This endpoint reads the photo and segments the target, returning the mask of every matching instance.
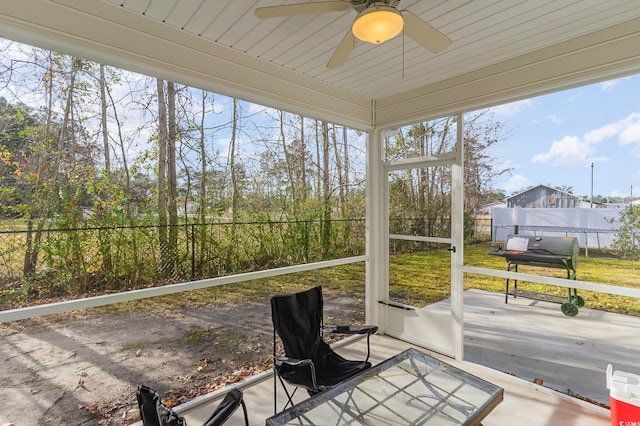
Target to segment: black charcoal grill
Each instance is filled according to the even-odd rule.
[[[518,266],[523,265],[564,269],[567,273],[567,279],[576,279],[576,271],[578,263],[579,247],[577,237],[530,236],[512,235],[507,240],[506,245],[488,253],[504,257],[507,262],[507,271],[518,271]],[[528,291],[518,290],[517,280],[514,280],[514,288],[510,292],[509,285],[510,281],[507,277],[505,291],[505,303],[507,303],[509,295],[561,303],[561,311],[568,316],[575,316],[578,312],[578,308],[584,306],[584,299],[576,294],[578,290],[569,288],[567,299],[556,296]]]

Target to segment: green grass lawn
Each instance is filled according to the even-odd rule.
[[[390,291],[391,299],[415,306],[419,306],[442,300],[450,295],[450,252],[444,249],[426,252],[411,253],[392,255],[390,261]],[[364,293],[364,264],[360,263],[242,283],[235,295],[226,295],[225,288],[207,290],[217,294],[218,298],[237,297],[269,297],[273,294],[301,290],[316,285],[323,285],[327,294],[356,296]],[[578,264],[577,278],[581,280],[636,288],[640,287],[640,262],[624,260],[603,256],[595,250],[591,250],[589,259],[581,253]],[[577,293],[585,299],[585,307],[640,316],[640,300],[600,293],[581,291]],[[490,242],[465,246],[464,256],[466,265],[502,270],[506,270],[506,261],[501,257],[486,254],[492,249]],[[505,283],[503,279],[472,274],[465,274],[464,279],[465,290],[472,288],[501,293],[505,292]],[[519,288],[536,292],[566,296],[567,292],[566,288],[525,282],[519,282]],[[564,269],[519,266],[519,272],[558,277],[567,277]]]
[[[300,291],[316,285],[323,285],[326,296],[339,296],[362,297],[364,293],[364,263],[359,263],[245,282],[229,287],[225,286],[195,291],[126,304],[118,304],[118,309],[134,309],[135,303],[144,303],[149,309],[152,304],[162,311],[177,305],[199,306],[223,303],[235,303],[248,300],[269,299],[272,295]],[[450,272],[449,268],[450,252],[445,249],[426,252],[399,254],[391,256],[390,269],[390,287],[391,299],[414,306],[422,306],[447,298],[450,293]],[[576,277],[581,280],[636,288],[640,287],[640,262],[605,257],[591,249],[589,259],[581,253]],[[640,300],[596,292],[578,291],[579,295],[585,299],[585,307],[640,316]],[[507,268],[503,258],[486,254],[492,249],[490,243],[466,245],[464,255],[466,265],[503,270]],[[465,289],[480,289],[500,293],[505,291],[504,279],[465,273],[464,280]],[[519,282],[519,289],[567,297],[567,288],[524,282]],[[519,272],[560,277],[566,277],[566,272],[561,269],[520,266]]]
[[[582,251],[579,257],[577,271],[577,280],[634,288],[640,288],[640,262],[614,258],[598,250],[590,250],[590,257],[585,257]],[[640,300],[631,298],[589,291],[579,291],[578,294],[585,299],[585,307],[640,316]],[[506,262],[503,258],[485,254],[492,249],[489,243],[484,243],[465,246],[465,265],[505,270]],[[505,280],[498,278],[466,274],[464,278],[465,288],[473,288],[504,293],[505,289]],[[536,292],[559,295],[567,297],[567,289],[562,287],[523,282],[519,282],[518,288]],[[562,269],[520,266],[518,272],[565,278],[567,273]]]
[[[393,300],[415,306],[422,306],[446,298],[450,293],[450,276],[449,265],[450,253],[445,249],[426,252],[399,254],[391,257],[390,272],[390,293]],[[640,286],[640,262],[624,260],[604,256],[596,250],[591,250],[589,259],[581,254],[578,261],[577,278],[581,280],[636,288]],[[640,300],[581,290],[578,294],[585,299],[585,307],[623,313],[640,315]],[[466,245],[464,251],[465,265],[501,270],[506,270],[506,262],[504,258],[487,254],[492,248],[490,242]],[[501,293],[505,292],[505,279],[472,274],[464,274],[464,289],[479,289]],[[545,285],[520,281],[518,289],[567,297],[567,288]],[[567,275],[565,269],[520,266],[518,272],[563,278]]]

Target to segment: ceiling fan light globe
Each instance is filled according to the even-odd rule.
[[[379,6],[375,4],[358,14],[352,26],[352,31],[355,37],[363,41],[375,44],[379,44],[395,37],[403,30],[404,22],[402,15],[394,8],[383,5]]]

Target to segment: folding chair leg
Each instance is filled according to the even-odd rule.
[[[286,410],[290,406],[294,406],[293,398],[298,388],[295,388],[292,393],[289,392],[283,379],[279,376],[274,369],[273,375],[274,374],[273,388],[274,400],[274,415],[282,411]],[[278,412],[277,401],[277,382],[276,377],[280,381],[281,385],[284,390],[288,400],[283,409]]]
[[[367,334],[367,358],[366,356],[365,362],[368,362],[368,360],[370,356],[370,334]]]
[[[293,398],[298,389],[297,386],[292,393],[289,392],[285,384],[283,379],[278,375],[278,377],[287,397],[288,401],[285,405],[283,409],[280,411],[283,411],[292,406],[294,405],[293,400]],[[277,412],[277,406],[274,406],[275,414],[279,413]],[[274,401],[275,399],[275,388],[274,390]]]
[[[244,400],[241,400],[241,404],[243,411],[245,422],[245,426],[249,426],[249,422],[247,409]]]

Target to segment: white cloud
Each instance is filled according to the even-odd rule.
[[[502,170],[507,169],[511,169],[511,170],[522,167],[520,166],[522,165],[513,162],[513,160],[509,158],[508,158],[506,159],[505,159],[499,164],[498,169]]]
[[[621,146],[632,145],[632,150],[636,156],[640,156],[640,112],[633,112],[626,117],[614,123],[608,124],[598,129],[593,130],[585,134],[585,141],[593,144],[601,142],[604,140],[617,138]]]
[[[638,149],[640,146],[640,114],[634,113],[627,117],[624,128],[620,132],[618,137],[621,144],[623,145],[636,144]]]
[[[576,100],[583,95],[583,92],[581,91],[579,92],[578,92],[568,98],[568,102],[572,102]]]
[[[566,136],[559,140],[553,141],[548,151],[536,154],[532,159],[532,162],[547,164],[555,166],[577,165],[596,160],[601,161],[608,161],[608,157],[595,157],[596,145],[602,142],[617,138],[621,145],[634,145],[633,149],[636,155],[640,156],[640,113],[635,112],[622,119],[617,121],[586,132],[583,137],[575,136]]]
[[[609,80],[611,81],[607,81],[600,83],[600,90],[604,92],[605,91],[611,90],[618,85],[619,81],[620,80]]]
[[[530,186],[530,180],[524,176],[519,174],[515,174],[508,179],[502,186],[502,188],[506,194],[510,194],[523,189]]]
[[[610,192],[612,193],[608,194],[612,197],[627,197],[630,195],[628,191],[622,191],[615,189]]]
[[[561,124],[562,122],[562,120],[558,117],[555,115],[546,115],[545,118],[555,124]]]
[[[625,80],[632,78],[634,76],[627,76],[629,77],[624,77],[613,80],[611,80],[600,83],[600,91],[603,91],[602,92],[611,90],[616,87],[617,87],[619,83]]]
[[[523,100],[501,105],[491,108],[492,111],[498,116],[507,116],[505,117],[513,116],[518,114],[525,109],[528,109],[532,107],[534,103],[532,99]]]
[[[533,157],[532,162],[537,163],[548,163],[555,166],[560,165],[564,166],[569,165],[581,164],[585,162],[593,152],[594,149],[592,145],[575,136],[566,136],[560,140],[552,142],[550,149],[546,152],[537,154]]]
[[[617,122],[605,125],[597,129],[592,130],[584,134],[584,138],[587,143],[594,144],[598,143],[606,139],[609,139],[614,137],[621,132],[622,128],[621,120]]]

